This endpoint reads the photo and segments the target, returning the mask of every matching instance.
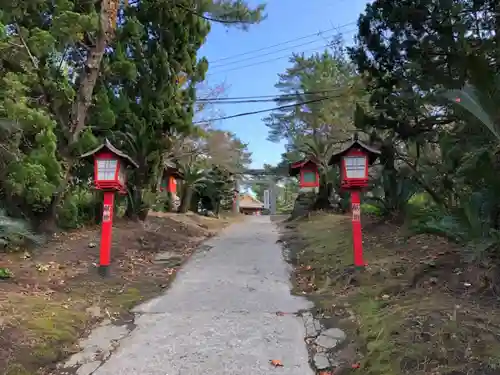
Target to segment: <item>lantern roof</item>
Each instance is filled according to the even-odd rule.
[[[368,159],[370,165],[374,163],[379,156],[380,155],[380,151],[374,148],[367,145],[358,139],[357,133],[353,136],[353,141],[342,150],[332,155],[328,164],[330,165],[339,164],[343,156],[345,156],[350,150],[355,149],[361,149],[367,153]]]
[[[94,149],[80,156],[80,158],[85,158],[93,156],[99,152],[104,151],[108,151],[115,155],[119,158],[126,162],[129,165],[137,168],[140,166],[132,158],[112,145],[106,137],[105,142],[100,145]]]
[[[293,163],[289,163],[289,175],[293,177],[299,174],[301,169],[305,166],[309,164],[313,164],[316,168],[317,167],[317,163],[313,160],[310,158],[306,158]]]
[[[171,160],[165,160],[163,164],[164,166],[164,172],[176,178],[180,179],[184,179],[184,176],[175,163]]]

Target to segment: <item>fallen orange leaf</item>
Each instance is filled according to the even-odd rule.
[[[359,369],[361,367],[359,363],[355,363],[357,364],[352,364],[351,368],[352,367],[354,369]]]
[[[275,367],[283,367],[283,365],[281,361],[279,360],[270,360],[270,364],[274,366]]]

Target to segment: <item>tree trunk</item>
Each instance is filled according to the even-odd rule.
[[[63,199],[62,194],[57,194],[59,195],[54,196],[50,204],[47,209],[43,214],[38,217],[37,231],[48,234],[58,232],[57,215],[57,210],[59,205]]]
[[[216,200],[215,205],[215,212],[214,212],[217,217],[219,217],[221,201],[220,198]]]
[[[84,67],[78,79],[78,84],[77,97],[72,106],[67,137],[70,145],[77,142],[81,133],[85,127],[87,114],[92,101],[93,92],[99,73],[102,60],[110,37],[113,31],[110,24],[110,12],[114,11],[110,9],[111,1],[107,0],[100,0],[99,29],[95,43],[89,49]]]
[[[421,176],[423,175],[410,163],[406,162],[406,165],[410,167],[417,182],[431,197],[435,202],[436,203],[442,206],[446,209],[450,208],[449,207],[447,203],[445,198],[441,197],[437,192],[435,192],[431,186],[425,182],[425,181]]]
[[[323,173],[320,177],[320,184],[318,194],[314,203],[313,208],[314,210],[329,209],[331,205],[329,200],[331,189],[333,185],[327,181],[326,177]]]
[[[42,232],[47,233],[55,233],[58,229],[57,216],[57,212],[60,205],[64,200],[68,185],[72,176],[72,169],[75,162],[71,159],[65,159],[66,163],[62,163],[68,165],[59,187],[53,196],[50,204],[42,215],[39,216],[39,221],[37,225],[37,229]]]
[[[150,209],[151,208],[144,205],[143,204],[140,208],[137,216],[140,221],[144,221],[147,219]]]
[[[317,197],[313,192],[299,192],[299,193],[294,203],[290,218],[292,219],[303,216],[307,215],[313,207],[316,201]]]
[[[199,205],[201,198],[200,194],[197,190],[193,189],[189,204],[188,205],[188,210],[192,211],[197,213],[199,210]]]
[[[183,186],[182,191],[181,202],[179,208],[179,213],[186,213],[191,205],[191,201],[193,193],[193,188],[186,183],[184,183]]]
[[[140,207],[142,203],[142,199],[140,190],[133,186],[130,186],[129,191],[130,191],[130,195],[128,196],[127,203],[127,207],[125,213],[125,217],[132,220],[137,220],[139,219],[139,215]]]

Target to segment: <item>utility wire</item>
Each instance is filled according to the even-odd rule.
[[[288,58],[292,58],[291,57],[290,53],[285,55],[276,57],[276,58],[269,59],[254,63],[235,67],[233,68],[217,71],[213,72],[209,72],[206,76],[212,76],[217,74],[226,73],[237,70],[245,69],[251,67],[269,63],[270,62],[272,62]],[[323,45],[320,47],[318,47],[301,51],[302,52],[310,52],[319,50],[328,47],[328,45]]]
[[[196,101],[196,103],[203,104],[238,104],[257,103],[274,102],[282,100],[278,97],[273,98],[275,99],[254,99],[242,100],[222,101],[216,101],[218,100],[212,101],[208,100],[204,101]]]
[[[215,118],[194,122],[193,123],[194,125],[203,124],[209,122],[224,120],[240,117],[248,116],[262,113],[271,112],[277,110],[285,109],[303,105],[305,104],[309,104],[326,100],[334,98],[332,97],[326,97],[324,98],[312,99],[312,100],[286,105],[276,107],[267,109],[254,111],[239,113],[234,115],[226,116]],[[339,96],[341,95],[336,95]]]
[[[222,98],[212,98],[214,99],[206,98],[202,98],[196,100],[198,101],[211,101],[240,100],[252,99],[267,98],[276,98],[282,96],[288,96],[292,97],[296,95],[306,95],[311,94],[326,93],[334,91],[337,91],[337,89],[331,89],[329,90],[310,91],[302,92],[298,92],[294,94],[289,94],[267,95],[245,96],[236,97]]]
[[[209,63],[210,68],[214,69],[222,67],[228,67],[226,66],[237,64],[241,62],[244,62],[271,55],[281,52],[288,51],[292,49],[304,46],[310,45],[319,41],[320,42],[325,43],[325,40],[328,44],[328,39],[324,39],[322,40],[315,40],[291,46],[261,54],[242,59],[222,64],[217,64],[213,66]],[[333,34],[331,35],[327,35],[326,37],[330,36],[331,37],[335,36]]]
[[[224,68],[228,66],[240,63],[275,54],[281,52],[308,45],[321,41],[322,40],[316,40],[291,46],[277,50],[268,52],[260,55],[252,56],[247,58],[234,61],[223,64],[217,64],[213,66],[209,63],[210,70],[220,68]],[[288,53],[287,55],[279,56],[275,58],[270,59],[241,66],[237,66],[233,68],[216,71],[210,71],[207,75],[211,75],[223,73],[230,71],[237,70],[244,68],[250,67],[286,58],[290,56]],[[323,38],[323,43],[327,43],[320,46],[314,47],[300,52],[305,52],[318,50],[330,46],[330,43],[327,39]],[[346,31],[344,33],[348,34],[358,30],[354,28]],[[331,37],[335,36],[332,33]]]
[[[307,91],[290,94],[265,95],[249,96],[236,97],[220,98],[201,98],[196,100],[196,103],[205,104],[236,104],[247,103],[270,102],[277,102],[297,99],[298,96],[304,96],[322,94],[326,94],[338,91],[338,89],[332,89],[328,90]]]
[[[248,51],[243,53],[237,54],[215,60],[209,62],[212,64],[222,61],[230,60],[251,54],[260,52],[264,51],[285,45],[302,40],[308,39],[314,37],[322,37],[323,34],[333,31],[338,31],[346,27],[356,24],[356,20],[342,25],[325,30],[295,38],[282,42],[265,47],[253,50]]]
[[[270,62],[277,61],[283,59],[292,57],[288,53],[287,55],[281,56],[271,59],[269,59],[251,64],[236,67],[229,69],[219,71],[211,72],[206,75],[207,77],[210,76],[214,75],[247,68],[259,65],[266,64]],[[322,46],[301,51],[299,53],[317,51],[328,47],[330,45],[328,44]],[[355,30],[350,30],[353,31]]]

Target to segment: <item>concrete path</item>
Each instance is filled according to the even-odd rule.
[[[119,343],[118,349],[92,374],[99,375],[253,375],[267,374],[306,375],[314,374],[308,364],[308,356],[304,340],[305,331],[302,319],[291,314],[277,316],[276,311],[293,312],[312,306],[304,299],[290,295],[289,268],[283,259],[281,247],[276,242],[278,238],[277,230],[268,217],[249,217],[244,223],[235,224],[228,228],[218,237],[207,242],[213,248],[198,253],[186,264],[166,294],[139,307],[136,322],[137,327]],[[273,359],[281,360],[284,367],[275,368],[268,362]]]

